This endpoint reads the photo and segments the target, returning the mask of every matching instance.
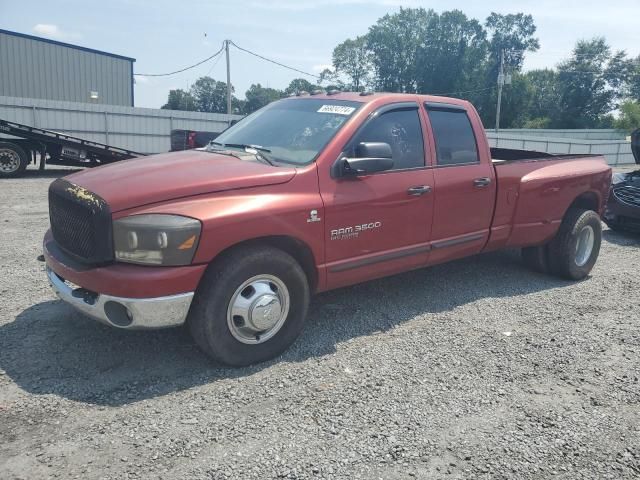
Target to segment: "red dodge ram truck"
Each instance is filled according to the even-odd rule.
[[[237,366],[264,361],[282,353],[301,334],[311,294],[493,250],[520,246],[525,263],[536,270],[575,280],[587,277],[597,259],[601,242],[601,215],[609,192],[612,171],[600,155],[553,155],[528,151],[490,148],[480,119],[472,104],[458,99],[410,94],[335,93],[300,96],[276,101],[235,124],[204,149],[156,155],[86,170],[52,182],[49,192],[50,228],[43,241],[49,281],[59,296],[82,312],[110,326],[129,329],[188,326],[197,345],[221,363]]]

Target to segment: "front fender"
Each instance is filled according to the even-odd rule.
[[[274,236],[286,236],[305,244],[312,253],[316,266],[324,264],[324,215],[322,201],[318,191],[317,177],[314,182],[312,176],[297,175],[293,180],[284,185],[250,188],[191,197],[126,211],[119,213],[118,217],[135,214],[158,213],[182,215],[199,219],[203,225],[201,236],[193,264],[208,264],[225,250],[240,243],[259,238]]]

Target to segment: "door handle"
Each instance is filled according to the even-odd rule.
[[[486,187],[491,184],[492,180],[488,177],[480,177],[482,178],[478,178],[473,181],[474,186],[478,188],[482,188]]]
[[[422,186],[418,186],[410,187],[407,191],[408,194],[414,196],[420,196],[430,192],[432,188],[430,187],[432,186],[423,185]]]

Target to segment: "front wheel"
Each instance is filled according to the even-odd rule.
[[[557,275],[572,280],[580,280],[586,277],[591,271],[598,257],[601,245],[602,235],[602,227],[600,218],[595,211],[573,208],[568,211],[563,220],[556,237],[548,245],[548,264],[551,271]]]
[[[232,366],[243,366],[262,362],[275,357],[285,351],[296,339],[302,330],[308,307],[310,294],[307,278],[303,270],[293,257],[281,250],[266,246],[238,248],[212,264],[206,272],[197,290],[189,316],[188,323],[193,338],[202,350],[217,361]]]

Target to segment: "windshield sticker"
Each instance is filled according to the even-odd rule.
[[[328,113],[348,116],[355,111],[355,107],[344,106],[338,105],[324,105],[316,112],[321,113]]]

